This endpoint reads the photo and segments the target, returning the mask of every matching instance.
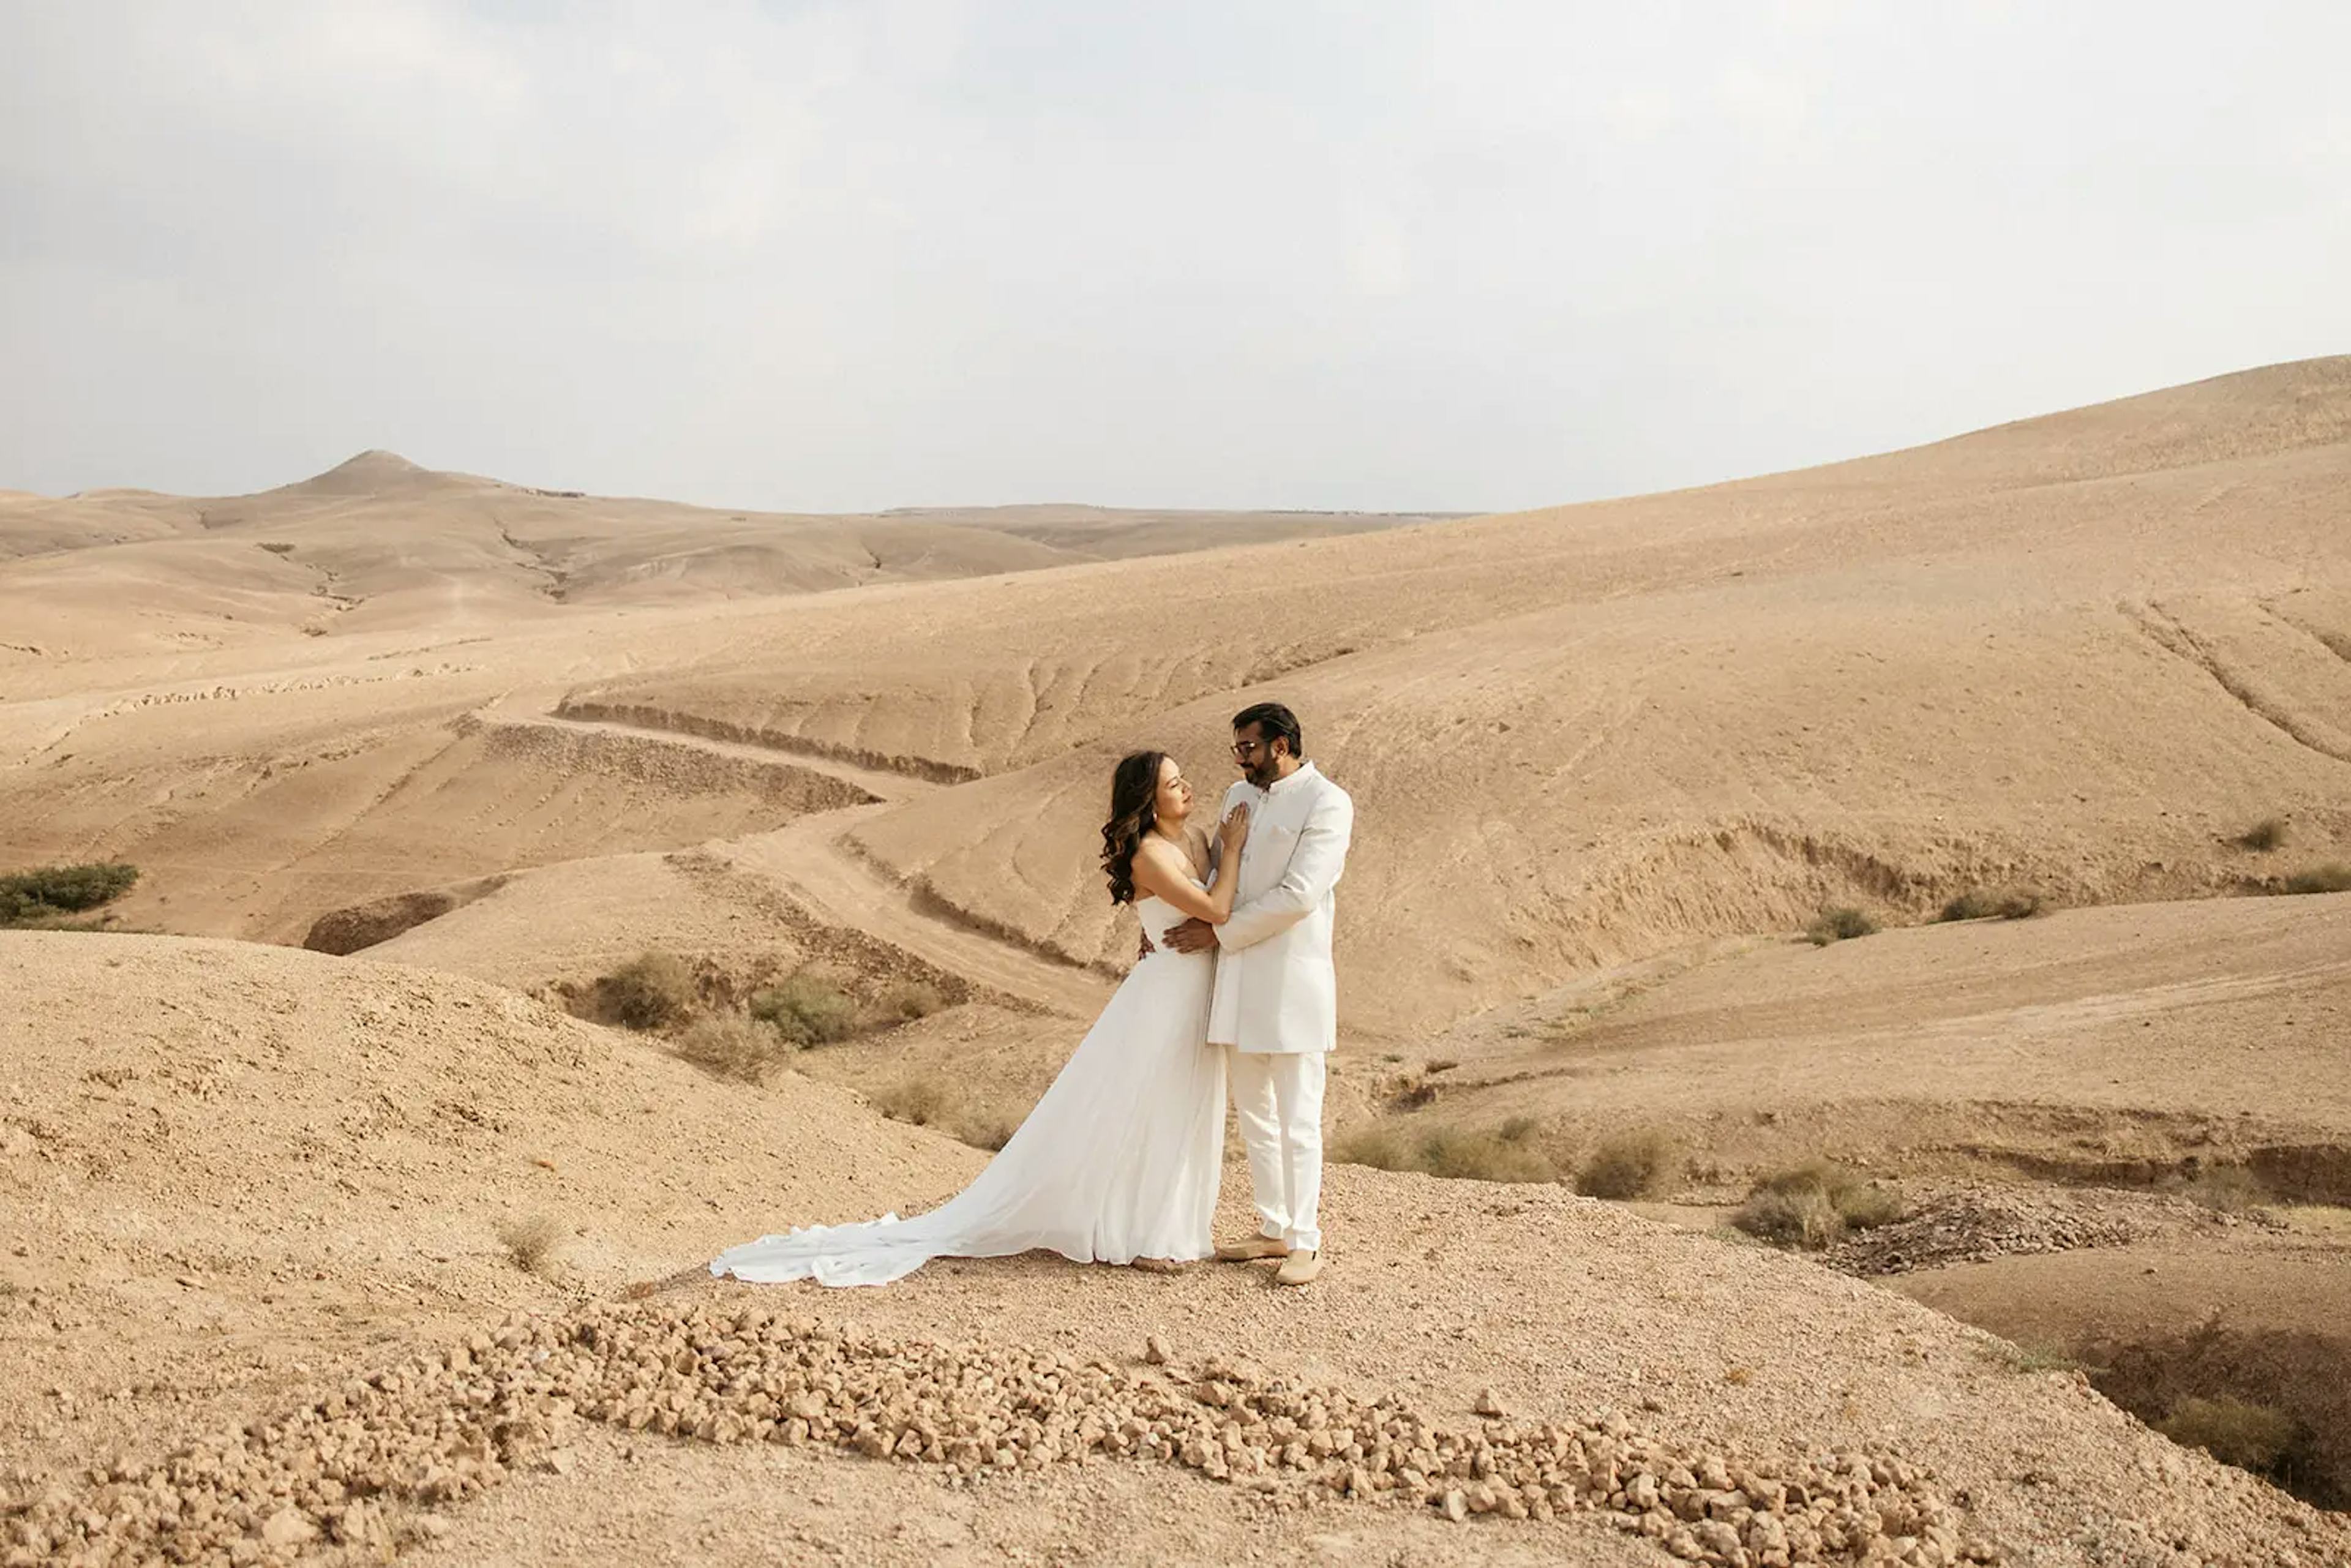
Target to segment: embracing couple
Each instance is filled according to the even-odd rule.
[[[712,1273],[760,1282],[810,1279],[831,1285],[884,1284],[938,1257],[996,1257],[1045,1248],[1074,1260],[1165,1268],[1195,1260],[1280,1259],[1280,1281],[1303,1286],[1321,1271],[1320,1198],[1324,1058],[1335,1044],[1335,981],[1331,946],[1334,892],[1352,835],[1352,800],[1305,759],[1300,723],[1286,706],[1263,703],[1235,717],[1233,756],[1244,777],[1228,790],[1212,842],[1186,832],[1195,797],[1175,759],[1156,751],[1135,752],[1117,764],[1101,858],[1114,904],[1132,904],[1143,923],[1143,956],[1020,1128],[966,1190],[918,1218],[798,1229],[732,1249],[710,1264]],[[1231,1246],[1213,1245],[1228,1079],[1251,1167],[1259,1234]]]

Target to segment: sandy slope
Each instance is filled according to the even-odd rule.
[[[2328,360],[1866,461],[1692,493],[1179,560],[1131,563],[923,591],[900,614],[836,600],[774,617],[722,655],[591,686],[576,700],[635,716],[988,775],[972,789],[913,802],[858,831],[875,854],[969,913],[1090,961],[1122,947],[1085,849],[1110,758],[1131,745],[1166,744],[1212,779],[1226,717],[1247,698],[1280,696],[1305,715],[1317,759],[1354,791],[1370,838],[1350,870],[1351,1029],[1407,1036],[1590,968],[1709,936],[1796,925],[1826,899],[1915,915],[1975,883],[2027,880],[2072,903],[2205,895],[2271,872],[2225,842],[2262,815],[2294,816],[2296,862],[2350,853],[2351,550],[2335,504],[2351,475],[2351,361]]]
[[[370,1340],[495,1325],[499,1312],[690,1264],[748,1228],[916,1201],[956,1186],[977,1156],[788,1078],[771,1092],[721,1086],[642,1049],[475,983],[310,955],[155,938],[0,937],[10,994],[29,1004],[6,1017],[7,1319],[0,1415],[9,1465],[115,1451],[152,1458],[167,1432],[276,1407],[371,1359]],[[1562,1195],[1340,1171],[1332,1205],[1350,1242],[1330,1288],[1298,1298],[1243,1267],[1156,1276],[1031,1260],[938,1267],[883,1293],[801,1296],[794,1309],[946,1343],[1029,1344],[1131,1365],[1146,1327],[1165,1332],[1180,1355],[1242,1357],[1294,1378],[1401,1397],[1455,1421],[1487,1386],[1529,1419],[1567,1418],[1614,1406],[1667,1445],[1762,1457],[1892,1444],[1959,1504],[1967,1533],[2020,1563],[2156,1563],[2180,1539],[2212,1563],[2322,1563],[2351,1536],[2271,1491],[2148,1435],[2064,1375],[2019,1374],[1974,1332],[1803,1263],[1678,1232]],[[456,1514],[449,1545],[464,1561],[576,1559],[601,1519],[676,1562],[741,1482],[655,1441],[637,1469],[600,1445],[582,1471]],[[1111,1561],[1266,1539],[1240,1493],[1184,1479],[1149,1495],[1081,1469],[963,1492],[923,1525],[961,1539],[1070,1547],[1078,1513],[1108,1490],[1121,1533],[1093,1555]],[[1416,1511],[1322,1502],[1310,1517],[1361,1549],[1457,1555]],[[550,1284],[513,1270],[496,1237],[502,1218],[544,1209],[576,1229],[567,1271]],[[1478,1541],[1635,1563],[1646,1558],[1574,1519],[1556,1525],[1478,1525]],[[778,1521],[914,1560],[886,1516],[843,1519],[804,1499]],[[854,1466],[813,1479],[858,1500],[926,1495]],[[696,1487],[694,1516],[644,1500],[666,1479]],[[703,1285],[695,1293],[747,1301],[774,1293]]]
[[[9,1193],[0,1470],[178,1437],[309,1387],[329,1366],[670,1271],[768,1224],[930,1200],[980,1156],[872,1116],[841,1088],[946,1079],[978,1121],[1017,1113],[1071,1046],[1131,944],[1091,863],[1107,764],[1127,746],[1165,744],[1213,781],[1233,708],[1259,695],[1291,701],[1363,823],[1343,901],[1339,1114],[1480,1128],[1531,1112],[1567,1154],[1608,1127],[1667,1127],[1700,1155],[1678,1218],[1710,1225],[1755,1170],[1822,1150],[1939,1183],[2004,1171],[2141,1187],[2197,1160],[2251,1163],[2284,1195],[2338,1202],[2351,1111],[2340,1089],[2349,900],[2235,897],[2351,851],[2351,359],[2276,367],[1849,464],[1690,492],[1467,522],[1113,514],[1065,507],[790,519],[541,493],[369,455],[311,481],[247,498],[1,497],[0,864],[119,855],[144,868],[124,924],[297,943],[321,916],[432,894],[447,911],[351,959],[164,938],[0,936],[0,1180]],[[2110,1563],[2351,1561],[2333,1526],[2161,1443],[2082,1389],[1879,1289],[1563,1195],[1337,1171],[1332,1285],[1278,1301],[1245,1270],[1152,1279],[1023,1263],[932,1271],[902,1291],[808,1308],[881,1327],[1132,1358],[1144,1327],[1337,1386],[1395,1385],[1455,1420],[1485,1385],[1550,1417],[1631,1407],[1677,1442],[1787,1449],[1899,1439],[2018,1563]],[[587,1436],[573,1476],[535,1476],[457,1515],[445,1551],[462,1561],[584,1560],[600,1531],[679,1561],[737,1506],[773,1522],[778,1557],[1199,1556],[1327,1537],[1326,1557],[1659,1559],[1587,1521],[1452,1529],[1407,1511],[1246,1500],[1192,1479],[1092,1468],[963,1489],[921,1472]],[[767,1093],[726,1087],[521,998],[657,946],[700,960],[718,995],[799,964],[935,980],[956,1007],[817,1058]],[[2270,1332],[2310,1329],[2346,1249],[2325,1221],[2210,1233],[2173,1218],[2134,1242],[1914,1272],[1903,1287],[2018,1333],[2082,1330],[2019,1309],[2061,1296],[2165,1333],[2209,1301]],[[1916,923],[1957,891],[2024,881],[2070,908],[2025,925],[1911,928],[1816,952],[1788,935],[1826,901]],[[569,1272],[540,1281],[505,1262],[497,1227],[544,1207],[574,1228]],[[852,1516],[914,1500],[936,1539],[886,1535]],[[750,1500],[760,1479],[830,1492],[830,1504]],[[2233,841],[2264,817],[2288,822],[2275,851]]]

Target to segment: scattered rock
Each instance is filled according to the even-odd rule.
[[[1959,1515],[1934,1490],[1933,1478],[1884,1449],[1757,1457],[1677,1448],[1611,1413],[1578,1424],[1511,1421],[1491,1389],[1480,1396],[1476,1427],[1449,1428],[1393,1393],[1373,1401],[1215,1357],[1167,1375],[1033,1347],[956,1345],[866,1336],[765,1305],[740,1309],[642,1301],[601,1302],[561,1317],[514,1316],[498,1328],[319,1391],[307,1404],[177,1451],[150,1471],[168,1504],[133,1504],[131,1490],[96,1481],[78,1494],[57,1488],[14,1510],[0,1527],[0,1555],[73,1562],[104,1542],[125,1560],[285,1555],[319,1540],[377,1550],[397,1545],[376,1509],[382,1500],[432,1506],[475,1496],[518,1470],[572,1469],[569,1439],[579,1420],[717,1444],[774,1443],[939,1466],[963,1479],[1119,1458],[1179,1465],[1289,1508],[1311,1496],[1435,1511],[1448,1521],[1547,1519],[1575,1511],[1615,1517],[1686,1560],[1719,1567],[1958,1560]],[[430,1538],[447,1527],[426,1511],[402,1529]],[[1153,1366],[1173,1366],[1167,1345],[1153,1335],[1145,1347]]]
[[[1820,1255],[1826,1266],[1864,1277],[1883,1276],[2022,1254],[2040,1254],[2126,1244],[2138,1238],[2138,1228],[2118,1216],[2098,1214],[2067,1199],[1970,1186],[1924,1201],[1906,1218],[1852,1236]]]

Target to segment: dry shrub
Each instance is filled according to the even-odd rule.
[[[2301,1439],[2299,1425],[2290,1415],[2274,1407],[2231,1396],[2210,1398],[2189,1396],[2181,1399],[2157,1429],[2180,1446],[2200,1448],[2220,1462],[2262,1475],[2277,1476]]]
[[[858,1020],[858,1007],[842,989],[809,970],[793,974],[776,986],[758,992],[751,999],[749,1013],[797,1046],[806,1047],[838,1042],[854,1033]]]
[[[2312,1503],[2327,1508],[2351,1508],[2351,1347],[2337,1334],[2308,1330],[2236,1330],[2216,1314],[2183,1335],[2085,1347],[2097,1391],[2179,1443],[2205,1448],[2218,1459],[2254,1471]]]
[[[291,554],[298,547],[293,543],[279,541],[260,542],[259,548],[268,552],[282,556]]]
[[[1731,1223],[1741,1231],[1774,1245],[1818,1250],[1832,1245],[1844,1234],[1844,1226],[1833,1203],[1825,1194],[1815,1190],[1787,1192],[1766,1190],[1753,1193],[1734,1215]]]
[[[958,1105],[961,1098],[935,1078],[909,1077],[872,1095],[873,1104],[887,1118],[918,1126],[943,1127]]]
[[[1356,1165],[1391,1171],[1413,1169],[1411,1142],[1395,1128],[1373,1125],[1339,1135],[1329,1146],[1329,1158],[1337,1163]]]
[[[1944,923],[1991,918],[2015,920],[2030,918],[2042,912],[2044,904],[2041,894],[2025,888],[1972,889],[1950,900],[1942,908],[1938,918]]]
[[[89,862],[36,868],[0,878],[0,926],[38,925],[96,908],[118,898],[134,884],[141,874],[136,867],[124,862]]]
[[[1394,1171],[1414,1171],[1450,1179],[1471,1179],[1519,1183],[1541,1183],[1560,1180],[1561,1172],[1547,1154],[1533,1145],[1533,1119],[1520,1117],[1493,1131],[1477,1132],[1449,1128],[1432,1128],[1415,1136],[1398,1128],[1374,1125],[1342,1136],[1332,1146],[1332,1157],[1339,1162]]]
[[[2287,877],[2283,883],[2283,891],[2289,894],[2310,894],[2351,891],[2351,865],[2336,862],[2308,869]]]
[[[963,1093],[937,1079],[914,1074],[870,1095],[872,1103],[888,1119],[944,1132],[972,1146],[991,1152],[1000,1151],[1017,1130],[1018,1124],[999,1116],[968,1112]]]
[[[924,981],[904,981],[888,988],[878,999],[875,1009],[878,1016],[891,1023],[915,1021],[941,1011],[950,1005],[948,999],[936,987]]]
[[[1806,937],[1816,946],[1824,946],[1834,942],[1857,938],[1876,933],[1880,928],[1878,923],[1865,912],[1851,906],[1824,907],[1805,931]]]
[[[992,1153],[1001,1151],[1018,1130],[1019,1123],[1001,1116],[978,1115],[958,1119],[954,1134],[968,1145]]]
[[[2209,1208],[2226,1213],[2242,1213],[2267,1207],[2273,1197],[2259,1176],[2241,1166],[2201,1166],[2171,1189]]]
[[[2240,848],[2257,852],[2268,852],[2281,847],[2285,841],[2287,825],[2282,818],[2272,817],[2256,823],[2233,840]]]
[[[1773,1174],[1758,1182],[1730,1222],[1740,1230],[1777,1245],[1819,1249],[1834,1244],[1851,1231],[1873,1228],[1901,1218],[1907,1208],[1897,1190],[1868,1180],[1835,1163],[1817,1158]]]
[[[559,1261],[559,1255],[569,1239],[565,1227],[552,1216],[541,1213],[501,1223],[496,1235],[514,1264],[524,1271],[543,1277],[552,1271]]]
[[[1677,1146],[1664,1134],[1650,1128],[1614,1134],[1602,1142],[1583,1162],[1576,1174],[1576,1190],[1583,1196],[1619,1200],[1658,1196],[1679,1176],[1682,1163]]]
[[[1420,1142],[1418,1168],[1438,1177],[1523,1183],[1555,1182],[1561,1174],[1547,1155],[1520,1139],[1506,1139],[1498,1133],[1440,1129],[1428,1133]]]
[[[656,1030],[678,1023],[693,1012],[698,997],[693,973],[682,958],[664,951],[651,950],[597,981],[590,997],[598,1016],[635,1030]]]
[[[775,1028],[737,1015],[699,1019],[678,1036],[672,1047],[680,1057],[718,1075],[757,1084],[768,1081],[795,1048]]]

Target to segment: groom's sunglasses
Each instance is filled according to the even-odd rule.
[[[1230,748],[1231,753],[1237,760],[1247,761],[1258,751],[1265,747],[1267,743],[1260,741],[1236,742]]]

